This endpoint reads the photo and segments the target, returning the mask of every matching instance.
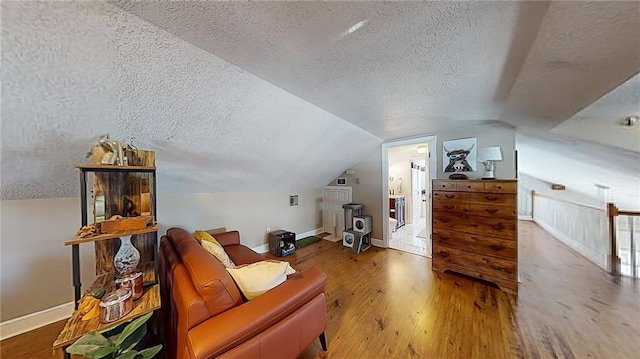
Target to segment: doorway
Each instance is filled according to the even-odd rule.
[[[436,136],[425,137],[386,143],[382,145],[383,189],[383,213],[388,214],[388,218],[383,218],[383,244],[387,247],[428,257],[431,257],[431,206],[430,202],[431,180],[436,176]]]

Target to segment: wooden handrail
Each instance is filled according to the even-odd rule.
[[[640,211],[634,211],[622,210],[618,210],[618,215],[635,216],[640,216]]]
[[[547,195],[538,193],[539,192],[531,191],[533,192],[533,196],[536,196],[551,199],[557,201],[574,205],[587,208],[598,210],[603,212],[606,210],[603,208],[591,205],[584,204],[563,199],[562,199]]]
[[[620,275],[620,268],[621,260],[618,255],[617,250],[617,239],[615,225],[615,218],[619,212],[617,207],[612,203],[607,203],[607,210],[609,233],[609,256],[608,254],[609,272],[613,275]]]
[[[618,255],[617,250],[617,244],[616,217],[619,216],[628,216],[630,231],[631,259],[631,272],[633,277],[637,278],[636,266],[635,263],[636,259],[635,242],[633,236],[633,216],[640,216],[640,212],[636,211],[623,210],[619,210],[617,206],[612,203],[607,203],[607,213],[609,224],[609,238],[610,246],[609,253],[610,251],[609,260],[609,270],[612,275],[620,275],[621,264],[621,260]]]

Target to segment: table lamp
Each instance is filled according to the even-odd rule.
[[[484,165],[485,171],[483,175],[482,179],[495,179],[494,169],[495,165],[495,162],[502,161],[502,156],[500,147],[496,146],[494,147],[486,147],[478,149],[478,161]]]

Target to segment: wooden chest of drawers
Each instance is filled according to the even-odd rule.
[[[433,213],[433,252],[432,269],[441,272],[448,270],[464,274],[495,283],[504,291],[516,294],[518,289],[517,252],[517,180],[434,180],[432,189]]]

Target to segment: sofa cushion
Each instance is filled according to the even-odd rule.
[[[237,266],[244,264],[248,264],[257,262],[265,260],[265,257],[263,255],[259,254],[247,247],[243,245],[239,244],[233,244],[231,245],[227,245],[223,247],[225,251]]]
[[[215,244],[221,247],[223,246],[216,240],[214,236],[206,231],[202,230],[196,230],[194,233],[194,237],[198,242],[207,241]]]
[[[211,241],[202,240],[201,243],[202,247],[210,253],[223,264],[225,268],[234,268],[236,265],[229,257],[223,248],[223,247],[216,243],[210,242]]]
[[[190,233],[182,229],[176,228],[167,229],[167,236],[171,241],[180,256],[185,267],[190,276],[196,290],[203,298],[211,315],[214,316],[227,310],[243,303],[242,296],[234,281],[221,263],[201,246],[193,237]]]
[[[234,268],[226,268],[231,275],[245,297],[249,300],[254,299],[263,294],[267,291],[286,281],[286,276],[295,273],[295,271],[288,262],[278,261],[262,261],[244,265]]]
[[[236,268],[226,268],[231,275],[241,291],[248,300],[255,299],[269,290],[286,281],[286,273],[288,262],[282,262],[278,263],[262,261],[246,265]]]

